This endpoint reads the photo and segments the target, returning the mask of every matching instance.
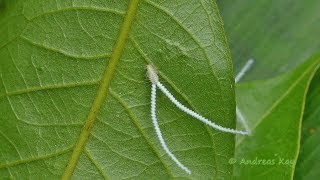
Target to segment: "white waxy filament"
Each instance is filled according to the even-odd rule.
[[[189,174],[191,174],[191,171],[178,160],[175,156],[169,149],[166,144],[164,140],[160,129],[158,123],[156,115],[156,84],[152,84],[151,95],[151,116],[154,127],[155,130],[158,138],[162,147],[172,160],[183,170]]]
[[[211,126],[211,127],[221,131],[226,132],[237,134],[241,134],[244,135],[248,134],[248,132],[236,130],[224,127],[221,126],[214,123],[206,118],[202,116],[190,109],[183,105],[177,100],[174,97],[159,81],[157,84],[156,84],[159,89],[169,98],[171,102],[176,105],[179,109],[195,118],[208,125]]]
[[[252,66],[254,62],[254,61],[253,59],[249,59],[243,67],[236,76],[235,78],[235,82],[238,83],[240,80],[245,74]]]
[[[236,83],[238,83],[245,74],[252,66],[254,62],[254,60],[253,59],[249,59],[239,72],[236,77],[235,80]],[[244,116],[241,111],[238,107],[237,105],[236,108],[236,114],[237,118],[239,121],[243,126],[250,136],[251,132],[249,126]]]
[[[156,93],[157,87],[167,96],[172,103],[176,105],[179,109],[195,118],[208,125],[216,129],[221,131],[226,132],[237,134],[247,135],[249,133],[245,131],[241,131],[224,127],[221,126],[216,124],[211,121],[188,108],[179,102],[159,81],[159,79],[156,70],[151,66],[153,65],[147,65],[147,69],[149,78],[152,83],[151,94],[151,118],[158,138],[162,147],[169,156],[180,168],[186,172],[186,173],[191,174],[191,171],[178,160],[175,156],[170,150],[166,144],[164,140],[160,129],[159,126],[156,115]]]

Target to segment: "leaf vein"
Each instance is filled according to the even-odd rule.
[[[129,117],[132,121],[132,122],[135,126],[142,136],[146,141],[150,148],[151,149],[162,164],[166,170],[169,176],[173,177],[173,175],[169,168],[164,162],[161,158],[161,155],[159,154],[154,146],[147,137],[147,136],[143,130],[138,123],[135,117],[131,112],[129,107],[115,92],[110,89],[110,95],[115,98],[118,102],[125,110]]]
[[[85,149],[84,152],[85,154],[88,158],[93,164],[101,175],[102,175],[104,179],[109,179],[107,175],[99,165],[94,159],[87,149]]]
[[[108,146],[108,147],[110,150],[111,151],[118,155],[118,156],[131,161],[136,162],[145,166],[146,166],[148,165],[144,162],[139,161],[134,159],[120,153],[122,152],[118,151],[117,151],[111,148],[109,144],[104,140],[93,134],[91,136],[96,139],[100,141],[107,146]]]
[[[111,55],[110,60],[107,65],[102,79],[101,78],[100,86],[98,90],[95,98],[93,102],[87,118],[78,139],[68,163],[62,176],[62,179],[70,179],[74,171],[79,160],[81,154],[89,138],[93,126],[97,116],[105,99],[108,94],[108,90],[112,81],[116,67],[119,62],[131,29],[138,6],[140,0],[131,0],[129,3],[127,12],[125,16],[116,42],[114,46],[113,51]]]
[[[31,93],[39,91],[43,91],[55,89],[72,88],[86,86],[90,86],[97,85],[98,83],[98,81],[94,81],[90,82],[83,82],[79,83],[61,84],[52,85],[37,87],[26,89],[11,92],[7,92],[3,94],[0,94],[0,99],[4,97],[7,97],[19,95]]]
[[[108,54],[103,54],[95,56],[79,56],[71,54],[62,50],[61,50],[46,46],[44,44],[40,44],[32,41],[32,40],[27,38],[27,37],[21,35],[20,38],[21,39],[37,47],[39,47],[46,50],[56,53],[60,54],[67,57],[76,59],[91,60],[101,60],[103,58],[110,57],[110,55]]]
[[[36,161],[50,159],[50,158],[58,156],[64,154],[68,152],[73,148],[71,147],[68,148],[60,151],[58,151],[56,152],[51,154],[43,155],[45,156],[33,157],[28,159],[24,159],[12,162],[5,164],[0,164],[0,169],[16,166],[23,164],[25,164]]]
[[[82,10],[96,11],[100,12],[104,12],[111,13],[115,15],[123,16],[125,13],[126,12],[122,12],[111,9],[106,9],[95,7],[96,8],[89,7],[91,8],[87,7],[74,7],[70,8],[65,8],[48,12],[43,13],[28,19],[27,17],[28,22],[29,21],[32,21],[37,18],[39,18],[43,16],[55,14],[61,12],[75,11]]]

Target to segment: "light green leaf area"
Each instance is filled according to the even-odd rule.
[[[320,88],[319,84],[320,80],[320,71],[318,71],[313,79],[309,89],[307,99],[307,103],[305,108],[305,112],[302,123],[301,136],[301,143],[300,152],[296,167],[295,173],[294,175],[295,179],[317,179],[320,175],[319,168],[320,170],[320,149],[319,142],[320,134],[319,129],[320,105],[319,107],[320,101],[320,94],[319,96]]]
[[[168,156],[161,147],[153,129],[150,116],[150,83],[146,77],[145,65],[151,63],[159,70],[160,81],[185,105],[223,126],[235,128],[235,103],[232,64],[221,21],[215,2],[209,1],[148,1],[61,0],[51,1],[29,0],[1,0],[0,5],[0,123],[0,179],[57,179],[61,177],[79,179],[111,179],[128,178],[132,179],[167,178],[216,178],[229,179],[232,175],[232,166],[227,160],[234,155],[234,135],[215,131],[180,111],[160,92],[157,97],[157,114],[161,130],[168,146],[181,162],[192,171],[191,177],[180,169]]]
[[[252,136],[240,137],[236,143],[236,160],[234,174],[238,179],[247,179],[251,178],[256,179],[291,179],[293,176],[296,162],[299,150],[301,123],[305,105],[307,91],[310,83],[320,64],[320,56],[317,54],[295,69],[285,74],[272,79],[255,82],[251,82],[240,84],[237,89],[237,93],[238,105],[247,119],[252,132]]]

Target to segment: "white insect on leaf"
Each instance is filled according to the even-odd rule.
[[[153,83],[151,84],[156,84],[160,81],[159,80],[156,70],[151,66],[153,65],[147,65],[147,71],[149,80]]]
[[[149,79],[150,80],[152,84],[151,95],[151,116],[152,120],[156,133],[161,145],[165,151],[169,156],[180,168],[186,172],[186,173],[191,174],[191,171],[178,160],[175,156],[169,149],[166,144],[162,136],[161,130],[160,130],[156,115],[156,93],[157,87],[167,96],[172,103],[176,105],[179,109],[213,128],[221,131],[230,133],[237,134],[247,135],[249,133],[246,131],[242,131],[224,127],[214,123],[208,119],[202,116],[190,109],[185,106],[176,99],[165,87],[159,80],[159,78],[156,71],[153,67],[152,65],[147,65],[147,71]]]

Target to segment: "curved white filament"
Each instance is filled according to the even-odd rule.
[[[162,136],[162,134],[157,121],[156,112],[156,84],[153,83],[152,85],[151,92],[151,116],[154,127],[155,130],[158,138],[162,147],[165,151],[176,164],[182,169],[189,174],[191,174],[191,171],[178,160],[175,156],[169,149],[166,144]]]
[[[240,81],[241,79],[250,68],[251,68],[254,61],[253,59],[249,59],[240,71],[236,76],[235,81],[236,83]],[[237,118],[241,124],[242,124],[248,133],[249,134],[251,134],[251,132],[248,124],[245,118],[242,113],[238,107],[237,105],[236,107],[236,112]]]
[[[208,125],[211,126],[211,127],[221,131],[226,132],[237,134],[247,135],[248,133],[249,132],[241,131],[237,130],[224,127],[223,127],[212,122],[211,121],[195,112],[183,105],[177,100],[174,97],[160,82],[157,82],[157,86],[170,100],[172,102],[176,105],[179,109],[195,118]]]
[[[248,133],[248,134],[252,134],[251,133],[250,129],[247,123],[245,118],[242,113],[238,107],[237,105],[236,107],[236,114],[238,119],[242,125],[243,125],[245,129]]]
[[[249,59],[237,75],[236,74],[235,81],[236,83],[240,81],[240,80],[250,68],[251,68],[254,61],[253,59]]]
[[[243,123],[245,127],[248,132],[244,131],[241,131],[224,127],[223,127],[212,122],[206,118],[193,111],[182,104],[177,100],[174,97],[159,81],[159,79],[156,70],[151,66],[153,65],[147,65],[147,69],[149,80],[150,80],[152,84],[151,93],[151,118],[158,138],[162,147],[169,156],[180,168],[186,172],[186,173],[191,174],[191,171],[178,160],[175,156],[169,149],[166,144],[164,140],[160,129],[159,126],[156,115],[156,93],[157,87],[167,96],[172,103],[176,105],[179,109],[195,118],[208,125],[212,127],[221,131],[226,132],[245,135],[249,134],[249,128],[246,123],[244,118],[241,113],[239,109],[237,107],[237,115]],[[238,79],[235,80],[238,81],[250,67],[253,61],[249,60],[246,65],[240,72],[241,73],[237,75]]]

